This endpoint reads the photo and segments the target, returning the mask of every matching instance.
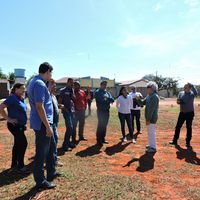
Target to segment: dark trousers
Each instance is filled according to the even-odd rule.
[[[41,130],[35,130],[36,142],[36,152],[34,160],[34,168],[33,172],[34,178],[35,181],[38,186],[43,184],[46,180],[44,174],[44,164],[46,161],[47,178],[51,179],[55,174],[55,161],[54,154],[56,145],[55,142],[54,135],[51,137],[47,137],[46,134],[46,128],[42,123],[41,128]]]
[[[74,113],[70,112],[65,112],[64,111],[63,116],[65,120],[65,122],[66,130],[63,144],[63,148],[68,148],[70,145],[70,139],[72,136],[72,140],[74,143],[75,141],[73,141],[76,138],[73,138],[74,130]]]
[[[54,123],[52,124],[54,125],[52,125],[54,137],[56,147],[55,145],[54,155],[55,161],[56,163],[58,159],[58,152],[57,148],[58,140],[58,132],[57,128],[58,126],[58,122]]]
[[[133,129],[133,133],[134,131],[134,120],[136,119],[137,132],[140,132],[141,130],[141,122],[140,124],[141,111],[139,110],[131,110],[132,123]]]
[[[7,123],[8,130],[11,132],[14,137],[14,144],[12,150],[12,160],[11,167],[18,167],[16,168],[20,169],[24,167],[24,156],[26,151],[27,145],[27,141],[26,137],[24,133],[25,129],[25,126],[23,125],[16,124],[14,125],[10,123]]]
[[[74,128],[74,138],[76,141],[76,130],[78,123],[79,125],[79,130],[78,128],[79,132],[78,130],[79,136],[79,138],[84,138],[83,133],[84,133],[85,119],[85,110],[80,110],[82,111],[76,111],[75,113]]]
[[[101,110],[97,109],[98,127],[97,125],[96,138],[98,143],[101,143],[105,141],[106,131],[109,120],[109,110]]]
[[[187,135],[186,138],[186,143],[189,144],[191,140],[192,136],[192,124],[194,116],[194,112],[190,112],[186,113],[180,112],[178,119],[178,120],[175,130],[175,134],[173,140],[175,143],[179,139],[180,131],[182,127],[182,126],[186,120]]]
[[[125,131],[125,123],[126,121],[129,131],[129,133],[132,140],[134,138],[133,133],[133,131],[131,119],[131,114],[126,114],[118,113],[118,116],[120,120],[122,134],[123,138],[126,136]]]
[[[91,115],[91,107],[92,101],[88,101],[88,115]]]

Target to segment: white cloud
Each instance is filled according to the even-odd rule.
[[[196,7],[200,5],[200,1],[198,0],[185,0],[185,2],[184,3],[189,6],[192,7]]]
[[[162,7],[163,9],[163,7],[159,1],[155,6],[154,9],[155,12],[157,12],[161,10]]]
[[[190,58],[183,58],[181,59],[175,63],[171,65],[176,69],[180,70],[184,70],[188,69],[189,70],[200,69],[200,59],[199,61],[195,61]]]
[[[154,33],[144,34],[138,34],[130,33],[130,32],[124,35],[124,39],[120,41],[119,45],[124,48],[137,48],[138,50],[142,50],[143,54],[156,55],[173,54],[173,52],[178,52],[183,50],[184,48],[191,47],[191,45],[195,45],[196,43],[200,42],[200,28],[199,24],[195,24],[197,25],[191,25],[190,27],[186,27],[183,29],[176,30],[165,32]]]

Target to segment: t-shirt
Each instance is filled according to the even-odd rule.
[[[76,91],[75,94],[76,98],[74,104],[75,102],[75,110],[77,111],[81,111],[86,109],[87,105],[87,101],[85,93],[83,90],[78,90],[80,91]]]
[[[131,96],[124,97],[123,95],[120,95],[117,100],[116,104],[118,109],[118,112],[124,114],[130,114],[131,112],[132,100]]]
[[[41,128],[42,122],[40,118],[36,109],[36,103],[40,103],[39,102],[43,103],[43,104],[46,114],[48,121],[51,124],[53,124],[53,109],[52,98],[49,91],[47,87],[44,79],[39,75],[36,75],[31,81],[28,88],[28,94],[29,102],[31,107],[30,118],[30,127],[35,130],[40,130]]]
[[[8,117],[13,119],[17,119],[17,123],[21,125],[25,125],[27,122],[27,106],[23,98],[18,97],[16,94],[11,94],[11,95],[7,97],[7,99],[3,102],[7,107],[8,113]]]

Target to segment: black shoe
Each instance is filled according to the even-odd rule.
[[[73,150],[72,149],[68,147],[62,147],[62,151],[65,152]]]
[[[25,167],[19,169],[16,171],[20,174],[25,174],[23,175],[27,174],[30,174],[31,172],[31,170],[30,170]]]
[[[169,144],[173,145],[177,145],[177,142],[173,141],[170,141]]]
[[[48,182],[49,181],[45,181],[44,183],[40,185],[36,185],[36,188],[39,189],[52,189],[56,187],[56,184]]]
[[[81,137],[80,136],[79,141],[88,141],[87,138]]]
[[[97,142],[96,145],[101,147],[102,146],[104,145],[100,142]]]
[[[191,147],[190,143],[186,143],[186,147],[189,148]]]
[[[70,145],[69,143],[69,148],[73,149],[74,148],[76,147],[76,144],[72,143]]]
[[[52,182],[55,178],[63,176],[62,175],[62,174],[58,172],[57,172],[52,176],[54,177],[47,178],[47,181]]]
[[[101,142],[104,144],[110,144],[108,143],[110,142],[106,141]]]

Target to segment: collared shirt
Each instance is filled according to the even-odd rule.
[[[36,109],[36,103],[43,103],[43,104],[46,114],[48,121],[51,124],[53,124],[53,107],[52,100],[51,96],[47,87],[44,79],[39,75],[36,75],[31,81],[28,87],[28,94],[29,102],[31,107],[30,118],[30,125],[32,129],[36,130],[40,130],[41,128],[42,122],[40,118]]]
[[[124,114],[130,114],[131,112],[132,100],[131,96],[124,97],[123,95],[120,95],[117,100],[116,105],[118,109],[118,112]]]
[[[83,90],[78,90],[80,91],[76,91],[75,94],[76,98],[74,104],[75,102],[75,110],[78,111],[85,110],[87,106],[87,101],[85,93]]]
[[[97,109],[102,110],[109,110],[110,108],[110,104],[114,102],[114,98],[112,97],[111,93],[110,93],[107,91],[100,88],[101,89],[98,89],[95,93],[95,97],[96,101]]]
[[[131,110],[141,110],[141,106],[137,103],[137,100],[135,98],[138,96],[142,98],[143,98],[142,94],[139,92],[130,92],[132,93],[128,93],[130,94],[128,95],[132,97],[132,101]]]
[[[8,117],[13,119],[17,119],[17,123],[21,125],[25,125],[27,122],[27,106],[23,98],[18,97],[16,94],[11,94],[11,95],[7,97],[7,99],[3,102],[7,107],[8,113]]]
[[[60,96],[62,100],[62,103],[67,111],[68,112],[74,112],[75,108],[74,107],[73,96],[73,92],[72,88],[68,87],[64,87],[66,88],[62,88],[60,91]]]

